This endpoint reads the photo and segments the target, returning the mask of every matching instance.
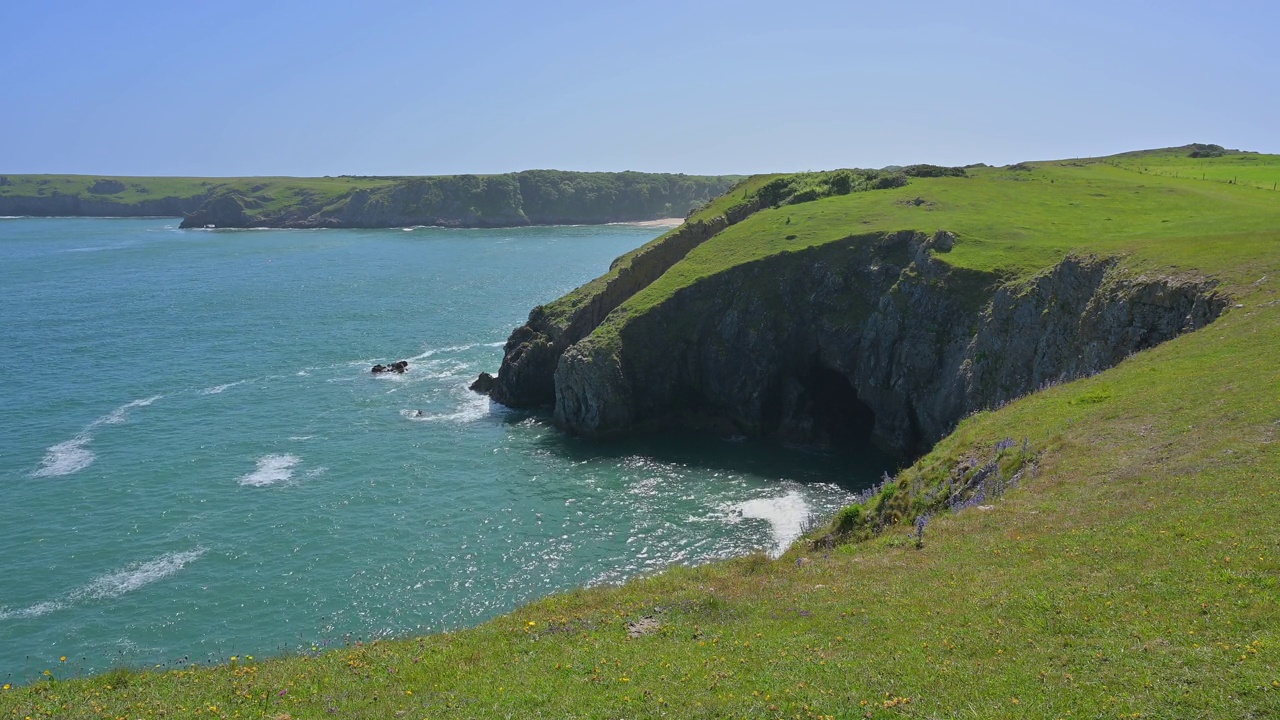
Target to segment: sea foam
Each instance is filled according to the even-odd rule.
[[[92,451],[85,447],[93,438],[89,435],[83,434],[71,440],[54,445],[46,449],[46,453],[39,468],[32,473],[32,477],[53,477],[67,475],[80,471],[92,464],[96,457]]]
[[[401,416],[414,421],[423,422],[440,422],[460,424],[470,423],[485,418],[492,413],[504,411],[504,407],[493,402],[486,396],[466,391],[460,402],[452,412],[436,413],[428,413],[421,410],[400,410]]]
[[[67,593],[62,599],[43,601],[24,608],[12,609],[0,608],[0,620],[37,618],[65,608],[78,602],[116,598],[177,573],[187,565],[205,554],[206,548],[198,548],[188,551],[170,553],[149,561],[135,563],[118,570],[99,576],[88,583]]]
[[[0,621],[12,619],[22,619],[37,618],[61,609],[65,607],[65,604],[57,601],[44,601],[25,608],[10,610],[6,608],[0,608]]]
[[[220,394],[233,387],[234,387],[248,381],[242,380],[218,385],[202,390],[199,394],[206,395],[211,395]]]
[[[131,565],[125,568],[98,577],[85,586],[74,591],[68,596],[72,600],[116,598],[174,574],[181,570],[189,563],[199,558],[207,551],[203,547],[188,551],[171,553],[156,559]]]
[[[127,423],[129,411],[136,408],[147,407],[163,397],[162,395],[156,395],[148,398],[132,401],[117,408],[107,415],[95,420],[89,427],[91,429],[100,425],[113,425]]]
[[[810,509],[808,504],[801,493],[794,490],[780,497],[752,499],[734,504],[730,508],[739,512],[743,518],[759,519],[766,520],[771,526],[773,545],[769,552],[770,557],[779,557],[801,533]]]
[[[32,477],[54,477],[72,474],[84,469],[94,462],[96,455],[86,447],[93,439],[92,430],[104,425],[115,425],[127,423],[130,410],[149,406],[164,396],[156,395],[146,398],[132,401],[116,408],[111,412],[94,420],[86,426],[85,430],[72,439],[49,447],[41,462],[41,466],[32,473]]]
[[[254,471],[241,477],[239,483],[245,486],[263,487],[291,480],[293,469],[300,461],[299,457],[288,454],[275,454],[261,457],[257,461],[257,466]]]

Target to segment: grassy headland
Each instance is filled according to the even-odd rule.
[[[0,215],[186,216],[184,227],[390,227],[419,224],[473,227],[621,222],[680,217],[733,186],[741,176],[691,176],[676,174],[626,172],[616,173],[533,170],[507,174],[410,177],[352,177],[297,178],[285,177],[212,178],[118,177],[66,175],[0,175]]]
[[[1157,166],[1154,158],[1125,157],[970,169],[967,177],[915,178],[906,186],[765,209],[712,237],[622,307],[641,314],[681,287],[742,262],[879,229],[951,230],[960,238],[945,261],[1020,279],[1070,253],[1117,255],[1131,272],[1195,272],[1219,279],[1233,306],[1212,325],[1136,355],[1096,376],[1050,388],[968,418],[867,505],[911,509],[911,499],[960,467],[995,459],[1025,470],[1018,485],[984,504],[935,515],[918,542],[908,513],[862,542],[799,544],[777,561],[761,555],[550,597],[476,628],[453,633],[369,643],[266,660],[238,657],[219,667],[114,672],[93,678],[69,679],[52,657],[49,680],[0,691],[0,717],[735,717],[839,718],[950,717],[1258,718],[1280,716],[1280,286],[1280,191],[1137,170]],[[1280,178],[1280,156],[1250,155],[1235,161],[1259,179]]]

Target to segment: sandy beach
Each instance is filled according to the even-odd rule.
[[[684,218],[677,217],[673,218],[667,218],[644,221],[624,222],[610,224],[625,225],[630,225],[644,227],[659,227],[674,228],[684,223]]]

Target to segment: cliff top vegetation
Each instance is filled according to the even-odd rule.
[[[1008,167],[969,167],[963,176],[911,177],[907,183],[870,191],[828,195],[811,201],[767,205],[698,246],[651,284],[625,302],[594,332],[599,341],[611,341],[618,326],[698,280],[743,263],[853,237],[900,230],[951,231],[958,239],[945,260],[955,266],[994,273],[1007,279],[1023,278],[1055,263],[1069,253],[1126,256],[1133,267],[1193,270],[1227,279],[1241,279],[1276,252],[1273,232],[1280,224],[1280,155],[1242,153],[1192,159],[1189,146],[1113,157],[1022,163]],[[793,176],[754,176],[691,217],[695,222],[728,213],[770,184]]]
[[[742,180],[741,176],[703,176],[663,173],[527,170],[522,172],[488,175],[381,177],[344,176],[315,178],[277,177],[220,178],[126,177],[71,175],[0,175],[0,215],[7,208],[19,208],[18,214],[133,214],[134,209],[156,212],[156,201],[177,199],[189,202],[164,204],[163,208],[187,207],[192,225],[226,227],[290,226],[301,227],[346,226],[375,227],[411,224],[506,225],[607,222],[680,217]]]
[[[219,191],[233,191],[247,194],[270,195],[276,203],[283,205],[305,195],[335,198],[354,189],[379,187],[394,184],[395,178],[346,177],[306,178],[283,177],[210,178],[188,177],[137,177],[82,175],[10,175],[0,175],[0,197],[49,197],[55,195],[78,195],[84,198],[128,204],[168,197],[195,198]]]

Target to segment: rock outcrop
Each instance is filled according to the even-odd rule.
[[[551,305],[534,307],[525,324],[515,330],[506,343],[501,367],[492,387],[491,398],[509,407],[526,408],[550,405],[555,401],[554,376],[561,354],[594,330],[614,308],[651,283],[694,248],[731,224],[726,216],[707,221],[696,221],[687,223],[671,233],[615,261],[604,277]]]
[[[1032,279],[1010,284],[994,274],[957,268],[942,259],[956,238],[942,231],[931,236],[910,232],[862,236],[742,264],[689,285],[642,314],[604,320],[607,332],[547,334],[528,324],[513,335],[498,383],[507,397],[541,401],[551,392],[556,422],[569,431],[595,437],[670,426],[701,425],[790,442],[831,447],[869,441],[905,458],[923,452],[970,412],[995,406],[1050,383],[1097,373],[1134,353],[1211,322],[1226,306],[1226,298],[1214,292],[1215,283],[1203,278],[1132,274],[1108,258],[1069,257]],[[555,364],[550,384],[540,374]]]

